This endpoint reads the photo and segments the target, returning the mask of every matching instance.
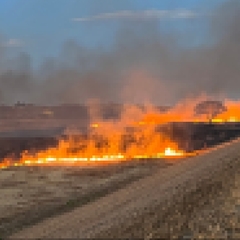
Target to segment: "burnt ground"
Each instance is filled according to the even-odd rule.
[[[5,138],[0,138],[0,158],[2,159],[6,157],[11,157],[17,161],[18,157],[19,159],[21,155],[24,151],[31,151],[35,152],[47,149],[48,148],[57,146],[58,142],[56,138],[52,137],[33,137],[35,138],[20,137],[16,138],[12,137],[3,137]]]

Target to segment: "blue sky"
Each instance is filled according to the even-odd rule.
[[[204,20],[207,14],[211,13],[216,6],[225,0],[126,0],[0,0],[0,33],[3,37],[4,46],[13,54],[21,51],[25,51],[29,53],[36,64],[40,63],[44,58],[58,55],[63,44],[67,40],[72,39],[87,48],[94,48],[100,46],[107,48],[115,41],[115,35],[124,21],[126,24],[125,17],[107,17],[102,14],[111,13],[120,13],[121,16],[122,11],[129,11],[130,14],[140,13],[145,14],[147,10],[154,11],[166,11],[164,17],[155,20],[159,21],[159,27],[166,31],[176,30],[183,34],[185,30],[190,30],[196,42],[204,41]],[[168,15],[175,11],[189,11],[200,15],[195,20],[187,17],[178,17],[169,19]],[[190,40],[185,39],[185,44],[188,45]],[[132,20],[126,19],[130,22]]]

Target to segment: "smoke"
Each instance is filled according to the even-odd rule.
[[[211,17],[207,16],[202,21],[207,22],[208,33],[207,38],[208,43],[192,47],[184,47],[180,42],[182,35],[176,30],[167,33],[160,29],[157,19],[152,19],[144,22],[135,20],[124,22],[117,33],[115,42],[108,51],[100,48],[88,49],[71,40],[67,41],[63,46],[61,52],[58,57],[45,60],[37,72],[32,70],[31,57],[26,53],[21,53],[13,58],[9,58],[1,37],[0,38],[0,103],[13,103],[18,100],[40,104],[85,103],[90,99],[97,99],[101,102],[113,102],[134,103],[171,104],[187,96],[194,96],[204,92],[209,95],[221,95],[233,98],[238,98],[240,86],[240,32],[239,28],[240,20],[240,3],[236,0],[231,0],[217,7]],[[193,32],[189,32],[186,27],[184,39],[191,39]],[[190,24],[189,20],[182,20],[186,25]],[[192,26],[199,26],[192,21]],[[202,16],[195,21],[201,21]],[[163,24],[174,24],[168,22]],[[73,24],[83,24],[77,22]]]

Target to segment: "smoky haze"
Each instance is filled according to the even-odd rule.
[[[173,30],[169,33],[163,33],[159,28],[156,20],[123,22],[121,27],[116,35],[114,44],[107,51],[103,48],[88,49],[72,40],[65,42],[58,57],[45,59],[37,71],[32,69],[32,63],[31,56],[27,53],[20,53],[16,58],[9,58],[6,48],[1,43],[0,52],[0,103],[11,104],[19,100],[32,103],[41,104],[85,103],[90,99],[97,99],[103,102],[145,103],[149,102],[155,104],[171,104],[184,97],[204,93],[212,95],[223,95],[232,98],[238,98],[240,83],[239,79],[240,73],[240,2],[233,0],[218,6],[211,16],[200,16],[206,23],[208,33],[206,37],[208,43],[189,48],[178,43],[179,33]],[[191,38],[192,34],[187,31],[184,35],[185,39]],[[4,41],[0,38],[0,43]]]

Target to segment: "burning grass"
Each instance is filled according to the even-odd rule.
[[[7,158],[0,164],[0,168],[7,168],[11,166],[16,166],[14,167],[23,166],[34,166],[38,165],[45,166],[82,166],[103,165],[110,164],[127,161],[131,161],[135,159],[165,158],[167,157],[176,158],[185,156],[184,152],[173,148],[169,147],[164,148],[163,152],[152,151],[152,153],[144,154],[144,150],[139,152],[137,149],[130,149],[134,153],[128,152],[123,153],[125,154],[110,152],[106,151],[105,153],[94,147],[93,149],[89,150],[88,147],[85,151],[75,152],[71,146],[69,141],[60,141],[57,147],[52,148],[32,154],[25,152],[22,154],[20,160],[16,161],[12,159]]]
[[[102,118],[96,109],[96,106],[90,108],[90,122],[87,135],[81,134],[76,138],[76,132],[68,132],[66,138],[60,138],[56,147],[52,147],[45,150],[32,152],[28,151],[23,152],[20,158],[16,159],[8,157],[0,164],[0,168],[6,168],[11,166],[54,165],[52,166],[67,165],[80,166],[101,165],[137,159],[168,158],[166,157],[182,158],[190,154],[180,147],[178,142],[174,139],[168,131],[157,130],[157,126],[163,126],[175,122],[209,122],[218,123],[239,121],[240,117],[240,103],[236,101],[225,100],[224,104],[218,101],[207,100],[202,98],[199,98],[191,101],[186,100],[177,104],[175,107],[167,110],[161,111],[151,105],[140,107],[125,104],[120,119],[108,120]]]
[[[184,152],[178,149],[178,145],[167,136],[167,134],[156,131],[155,126],[133,127],[130,123],[122,121],[103,121],[98,123],[98,127],[94,127],[90,129],[88,135],[73,136],[73,134],[64,139],[64,138],[59,139],[57,146],[36,152],[32,152],[26,151],[22,153],[20,159],[17,161],[11,158],[6,158],[0,166],[2,169],[13,165],[16,166],[28,165],[26,166],[37,165],[73,165],[81,166],[102,164],[101,165],[117,162],[130,161],[128,160],[147,158],[180,157],[184,157]]]

